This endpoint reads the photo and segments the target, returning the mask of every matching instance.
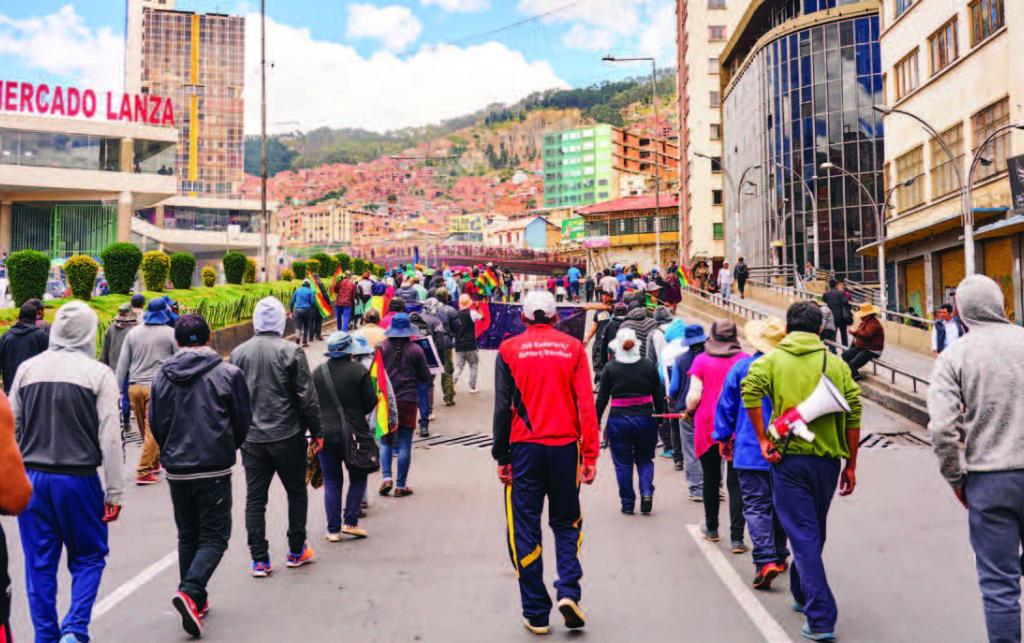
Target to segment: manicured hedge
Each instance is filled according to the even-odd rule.
[[[247,257],[246,262],[245,270],[243,274],[243,283],[256,283],[256,278],[257,264],[255,260]]]
[[[50,265],[50,259],[46,254],[33,250],[22,250],[10,254],[6,261],[12,296],[16,306],[20,307],[25,301],[34,298],[41,299],[45,291]]]
[[[177,252],[170,256],[170,279],[175,289],[190,289],[192,282],[192,278],[196,265],[196,260],[194,256],[188,253],[182,252]]]
[[[63,265],[73,297],[87,301],[91,299],[100,265],[93,259],[86,255],[76,255],[69,258]]]
[[[307,273],[312,274],[323,276],[321,269],[320,263],[317,259],[309,258],[306,263],[307,263]]]
[[[142,267],[143,279],[147,290],[158,292],[162,292],[165,288],[168,278],[170,267],[170,257],[162,251],[158,250],[154,250],[146,253],[143,257]]]
[[[143,257],[141,250],[133,244],[119,241],[108,246],[100,254],[106,279],[112,294],[128,294],[132,291]]]
[[[311,259],[317,260],[319,263],[319,267],[318,274],[324,277],[328,277],[333,276],[337,269],[338,265],[338,260],[334,257],[322,252],[311,255]]]
[[[281,271],[281,280],[286,281],[290,281],[296,278],[295,272],[292,269],[286,268]]]
[[[352,267],[352,257],[344,253],[340,253],[335,256],[340,266],[343,271],[350,271]]]
[[[243,281],[247,263],[247,258],[241,253],[232,251],[224,254],[223,261],[225,277],[228,284],[241,284]]]
[[[211,287],[215,286],[217,277],[217,270],[212,266],[208,265],[203,268],[201,273],[203,285],[206,287]]]
[[[308,271],[308,265],[306,261],[300,261],[294,261],[292,264],[292,269],[294,272],[296,279],[302,280],[306,278]]]

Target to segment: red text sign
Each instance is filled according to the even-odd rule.
[[[173,107],[171,99],[151,95],[107,92],[101,94],[102,102],[93,90],[58,86],[51,87],[44,83],[37,84],[14,81],[0,81],[0,112],[72,117],[96,118],[98,113],[107,120],[165,126],[175,126]]]

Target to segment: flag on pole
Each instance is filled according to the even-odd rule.
[[[498,281],[493,272],[489,267],[482,273],[481,277],[488,285],[492,289],[498,285]]]
[[[689,280],[686,272],[682,266],[677,268],[677,274],[681,286],[689,286]]]
[[[343,271],[339,265],[331,279],[328,285],[328,290],[330,293],[334,293],[335,289],[339,282],[343,277]]]
[[[324,295],[322,290],[316,285],[314,285],[316,307],[321,316],[325,318],[329,317],[333,312],[330,303]]]
[[[370,369],[371,380],[376,395],[377,403],[373,415],[373,428],[377,439],[390,432],[387,378],[385,374],[381,350],[375,352]]]

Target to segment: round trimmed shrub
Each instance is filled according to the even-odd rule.
[[[12,296],[17,307],[21,306],[26,300],[34,298],[42,299],[46,286],[50,265],[50,258],[42,252],[27,249],[11,253],[6,261]]]
[[[338,253],[335,257],[339,265],[343,271],[350,271],[352,267],[352,257],[344,253]]]
[[[146,289],[150,291],[159,292],[163,291],[167,282],[170,269],[170,257],[162,251],[158,250],[154,250],[146,253],[143,257],[142,266],[143,279]]]
[[[328,277],[333,276],[338,266],[338,261],[333,257],[325,253],[321,252],[311,255],[311,258],[319,262],[318,274],[323,277]]]
[[[295,272],[292,269],[286,268],[281,271],[281,279],[286,281],[290,281],[296,278]]]
[[[223,260],[225,279],[228,284],[242,284],[247,264],[247,258],[242,253],[231,251],[224,255]]]
[[[96,277],[99,270],[99,264],[93,259],[86,255],[76,255],[69,258],[63,266],[74,298],[90,301],[95,285]]]
[[[247,258],[246,261],[245,270],[243,274],[243,283],[247,283],[249,284],[256,283],[256,278],[257,264],[255,260],[251,258]]]
[[[178,252],[170,255],[170,279],[175,289],[190,289],[192,282],[192,278],[196,265],[196,260],[194,256],[188,253],[182,252]]]
[[[361,258],[356,258],[353,262],[353,271],[360,275],[367,270],[367,262]]]
[[[137,274],[143,259],[143,255],[140,249],[131,243],[119,242],[107,246],[100,254],[106,279],[112,294],[130,294],[134,286]]]
[[[216,284],[217,276],[217,271],[213,266],[207,265],[202,270],[201,274],[203,285],[207,287],[212,287]]]
[[[318,260],[311,257],[307,261],[307,273],[316,275],[323,276],[323,275],[320,269],[321,268],[320,263]]]
[[[292,263],[292,269],[294,273],[296,279],[303,280],[306,278],[308,270],[308,266],[306,261],[299,260]]]

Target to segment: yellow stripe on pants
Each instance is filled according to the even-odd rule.
[[[515,544],[514,523],[512,501],[512,485],[506,485],[505,501],[506,511],[509,552],[510,558],[513,563],[517,578],[519,577],[519,564]]]

